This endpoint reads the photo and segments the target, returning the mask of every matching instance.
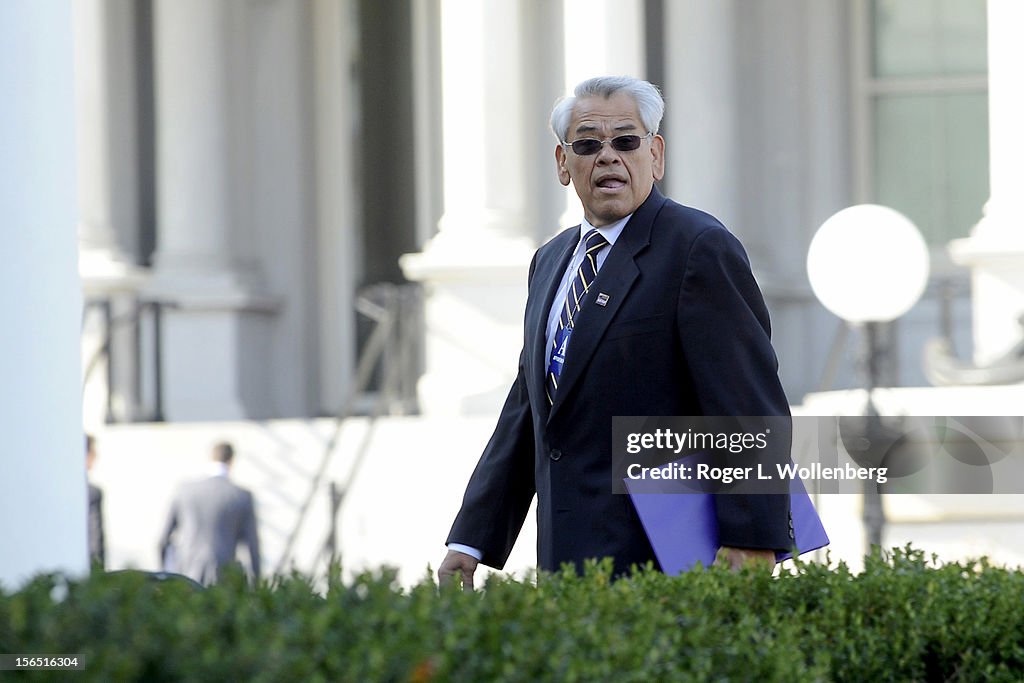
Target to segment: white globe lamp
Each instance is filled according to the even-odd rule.
[[[879,382],[881,356],[879,325],[903,316],[918,301],[926,286],[929,272],[929,255],[927,247],[917,228],[907,217],[888,207],[866,204],[843,209],[825,221],[812,239],[807,258],[808,277],[815,295],[826,308],[849,323],[863,327],[866,345],[865,379],[867,392],[865,437],[870,444],[880,432],[880,419],[872,400],[872,392]],[[865,480],[863,517],[869,546],[881,545],[885,514],[878,486]]]
[[[807,258],[807,270],[813,292],[827,309],[850,323],[887,322],[902,316],[917,302],[926,287],[929,271],[929,252],[924,240],[915,225],[904,215],[893,209],[878,205],[864,204],[843,209],[825,221],[812,239]]]

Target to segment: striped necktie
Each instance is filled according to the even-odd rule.
[[[574,326],[575,319],[579,312],[582,301],[597,275],[597,253],[609,243],[596,229],[591,229],[584,238],[585,255],[568,290],[560,315],[557,329],[552,341],[546,385],[546,393],[549,404],[553,403],[564,361],[566,348]]]

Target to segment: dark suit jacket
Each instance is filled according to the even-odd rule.
[[[619,415],[742,416],[789,415],[788,403],[778,378],[776,357],[771,346],[769,316],[741,244],[712,216],[666,199],[656,189],[634,213],[608,255],[585,300],[572,335],[554,403],[549,409],[544,390],[548,359],[545,327],[554,295],[579,236],[578,226],[562,232],[537,251],[530,268],[524,344],[518,374],[505,403],[495,430],[473,474],[448,540],[481,549],[483,563],[501,569],[510,553],[535,493],[538,497],[538,559],[541,569],[555,570],[566,561],[580,567],[586,558],[612,556],[616,573],[626,572],[632,563],[657,562],[628,495],[611,494],[612,417]],[[788,496],[766,495],[718,495],[716,504],[722,545],[752,548],[790,548]],[[609,295],[605,307],[593,305],[599,292]]]
[[[226,565],[235,563],[237,545],[244,542],[249,552],[251,574],[258,580],[260,573],[260,552],[254,502],[251,492],[233,483],[225,476],[215,476],[181,485],[176,493],[160,543],[160,556],[165,559],[173,536],[177,535],[175,562],[173,569],[207,586],[215,582]]]
[[[101,568],[105,566],[105,540],[102,511],[102,490],[92,483],[88,483],[88,541],[90,561],[99,563]]]

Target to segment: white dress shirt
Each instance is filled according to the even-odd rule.
[[[580,232],[577,244],[563,274],[548,315],[546,333],[546,356],[550,356],[550,351],[557,331],[559,318],[571,285],[581,264],[586,256],[583,239],[589,232],[595,228],[584,219],[580,226]],[[632,214],[608,226],[597,228],[598,232],[608,241],[609,245],[598,252],[597,257],[597,269],[600,270],[610,251]]]

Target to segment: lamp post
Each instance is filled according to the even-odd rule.
[[[825,221],[812,239],[807,258],[808,277],[814,294],[827,309],[852,325],[863,329],[865,342],[866,436],[869,443],[875,442],[881,430],[880,418],[871,394],[880,381],[879,364],[881,353],[879,335],[879,324],[897,319],[912,308],[924,291],[929,273],[929,256],[927,247],[916,226],[907,218],[893,209],[877,205],[863,204],[841,210]],[[885,518],[877,483],[865,480],[863,517],[869,546],[880,545]]]

